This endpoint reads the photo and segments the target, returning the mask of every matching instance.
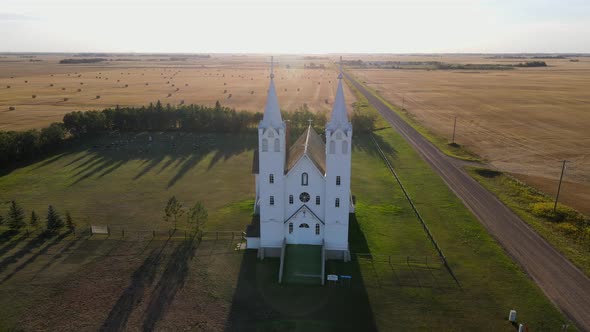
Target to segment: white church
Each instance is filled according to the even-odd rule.
[[[255,153],[252,170],[255,175],[256,191],[255,212],[259,214],[259,226],[249,230],[246,236],[248,249],[258,249],[258,257],[262,259],[266,256],[279,256],[286,245],[293,244],[320,245],[327,258],[349,260],[350,256],[348,239],[349,229],[349,214],[355,212],[350,187],[352,126],[348,118],[342,84],[342,70],[339,75],[337,91],[331,115],[325,131],[325,142],[314,130],[311,125],[304,132],[293,144],[289,144],[289,133],[288,122],[282,120],[279,103],[275,89],[274,74],[271,63],[270,84],[264,114],[258,130],[258,149]]]

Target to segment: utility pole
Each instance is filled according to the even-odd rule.
[[[453,133],[452,138],[452,144],[455,144],[455,134],[456,130],[457,116],[455,116],[454,119]]]
[[[568,162],[567,160],[563,160],[562,168],[558,186],[557,192],[555,200],[553,212],[556,213],[556,211],[558,200],[559,195],[563,177],[566,166],[566,162]]]

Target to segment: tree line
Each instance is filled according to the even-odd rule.
[[[54,152],[67,141],[73,139],[97,136],[104,132],[180,131],[202,133],[235,133],[256,129],[263,116],[260,112],[237,111],[223,106],[218,102],[212,107],[200,105],[182,105],[176,106],[164,105],[159,101],[146,106],[136,107],[122,107],[108,108],[101,111],[76,111],[65,114],[62,122],[54,123],[43,129],[33,129],[22,131],[0,131],[0,167],[30,161]],[[310,119],[315,128],[320,131],[324,129],[327,119],[325,112],[311,112],[305,104],[294,112],[283,112],[283,118],[290,123],[291,129],[295,131],[306,128]],[[359,131],[372,130],[375,118],[356,111],[352,115],[353,128]]]
[[[41,220],[38,214],[33,209],[27,221],[24,209],[13,199],[9,204],[9,209],[5,215],[0,214],[0,225],[4,225],[12,231],[20,231],[21,229],[30,227],[37,230],[40,226]],[[65,222],[64,220],[56,209],[51,205],[49,205],[45,219],[45,233],[56,233],[62,230],[65,226],[69,232],[75,232],[76,225],[69,211],[65,211]]]

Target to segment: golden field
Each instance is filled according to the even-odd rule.
[[[41,127],[61,119],[65,113],[75,110],[88,110],[119,106],[143,105],[160,100],[164,104],[177,105],[183,103],[212,105],[218,100],[222,105],[241,110],[262,111],[265,103],[270,63],[270,56],[242,55],[214,55],[209,58],[177,55],[124,55],[92,56],[110,59],[104,62],[89,64],[58,64],[61,59],[81,59],[68,54],[52,55],[36,55],[32,58],[5,54],[0,56],[0,130],[14,130]],[[278,56],[275,72],[275,85],[283,111],[292,111],[306,103],[311,111],[330,111],[335,94],[337,73],[330,69],[305,69],[303,64],[323,64],[328,68],[333,68],[333,60],[326,58],[307,58],[303,56]],[[351,92],[345,91],[349,104],[355,100]]]
[[[560,200],[590,214],[590,58],[585,57],[562,59],[494,59],[484,55],[402,56],[382,56],[350,56],[345,60],[438,61],[447,63],[476,64],[512,64],[527,61],[545,61],[548,67],[518,68],[511,70],[419,70],[397,69],[350,69],[354,75],[393,104],[405,107],[409,114],[432,131],[451,140],[454,116],[457,116],[456,142],[477,153],[492,166],[507,172],[549,194],[555,194],[563,158],[570,161],[565,174]]]

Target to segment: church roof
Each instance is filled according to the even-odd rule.
[[[283,127],[283,123],[280,111],[280,108],[276,91],[274,83],[274,65],[271,59],[271,66],[270,81],[266,103],[263,118],[259,125],[260,128],[266,128],[271,127],[276,128]]]
[[[338,84],[336,96],[333,106],[331,117],[326,127],[329,130],[333,131],[337,129],[348,130],[350,129],[351,125],[348,119],[348,116],[346,108],[346,103],[344,97],[342,82],[343,75],[341,66],[342,58],[340,60],[340,72],[338,78]]]
[[[303,155],[307,155],[308,157],[314,164],[322,174],[326,174],[326,167],[325,144],[321,138],[313,129],[310,124],[306,130],[296,141],[290,148],[287,155],[286,168],[286,173],[291,170]]]

